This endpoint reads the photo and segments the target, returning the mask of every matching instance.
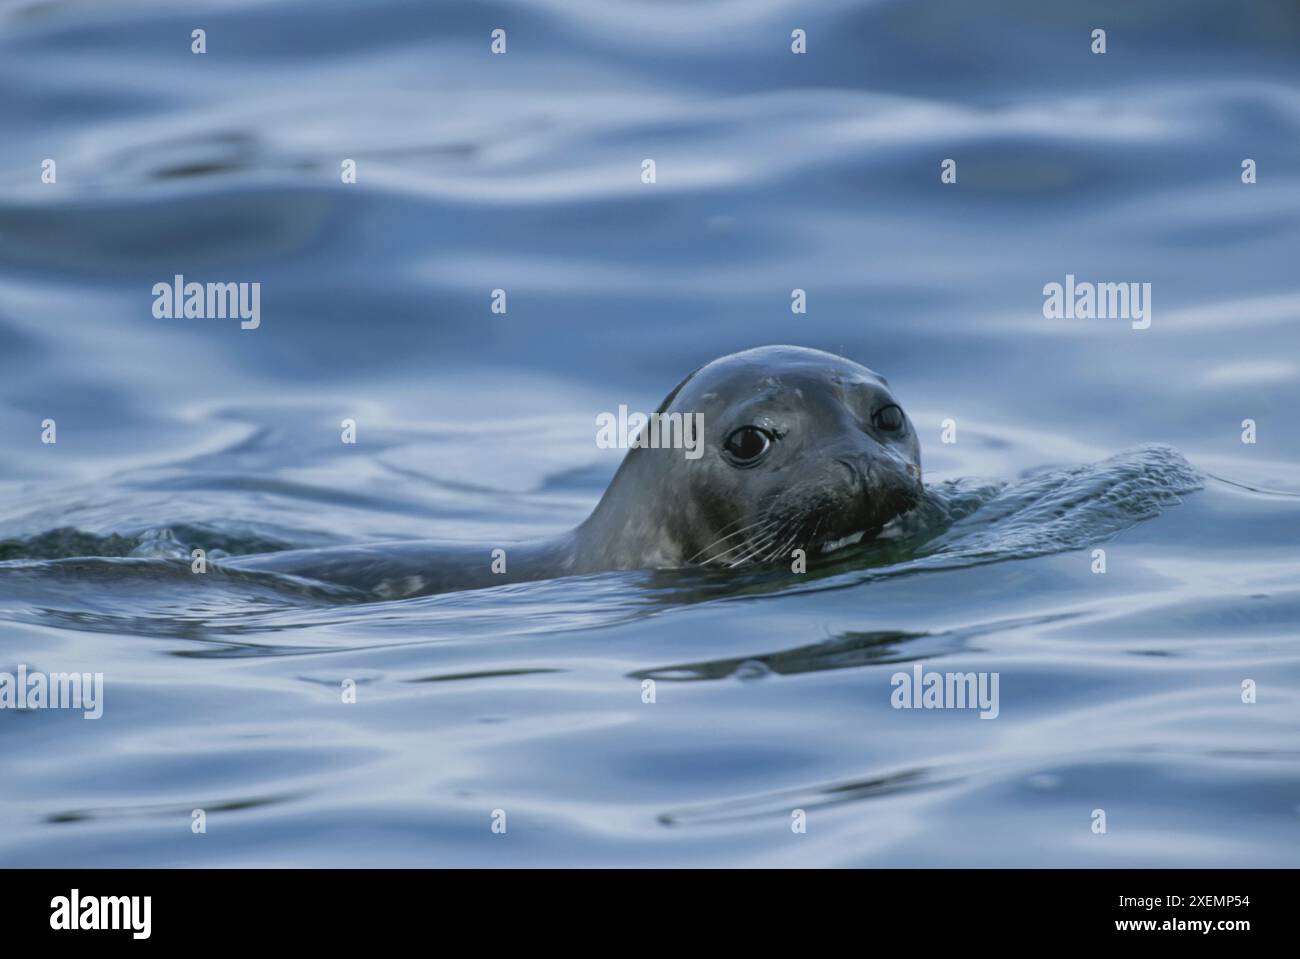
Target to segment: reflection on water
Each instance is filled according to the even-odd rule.
[[[793,809],[809,810],[844,803],[863,801],[903,792],[915,792],[943,785],[931,778],[926,770],[913,769],[869,780],[833,783],[786,793],[747,797],[704,808],[698,807],[661,814],[658,821],[667,826],[691,826],[713,824],[755,817],[770,818],[780,817]]]
[[[789,675],[812,671],[858,667],[875,663],[900,661],[899,652],[907,641],[922,638],[924,634],[912,634],[894,631],[852,633],[824,642],[762,655],[657,668],[633,674],[636,678],[663,681],[714,680],[730,678],[759,679],[772,674]]]
[[[982,635],[1035,625],[1044,625],[1078,614],[1062,614],[988,623],[980,623],[935,634],[888,631],[849,632],[817,643],[750,656],[656,668],[632,673],[634,678],[670,681],[720,680],[730,678],[761,679],[771,675],[785,675],[895,663],[925,661],[973,649],[970,641]]]
[[[1300,12],[1289,0],[1086,5],[836,2],[663,5],[547,0],[498,4],[257,0],[203,11],[209,52],[190,53],[191,12],[149,2],[89,3],[0,2],[0,226],[0,669],[103,671],[104,718],[46,710],[0,711],[8,774],[0,779],[0,865],[183,865],[763,864],[768,865],[1296,865],[1298,851],[1300,438],[1291,414],[1299,402]],[[398,539],[503,543],[557,534],[585,519],[618,463],[591,441],[596,412],[652,408],[683,375],[719,354],[780,341],[839,352],[884,373],[920,431],[929,498],[896,537],[817,560],[808,573],[641,570],[380,602],[353,589],[223,568],[232,555]],[[890,677],[904,663],[1001,675],[999,717],[889,707]],[[152,285],[173,278],[262,284],[261,323],[152,317]],[[1066,278],[1152,284],[1151,322],[1044,319],[1042,288]],[[509,811],[508,837],[489,832],[492,808]],[[505,57],[487,52],[495,26],[510,33]],[[792,28],[807,30],[809,53],[788,53]],[[1096,25],[1108,28],[1108,54],[1088,51]],[[201,578],[188,565],[195,545],[213,560]],[[192,809],[208,811],[208,835],[190,833]],[[342,419],[358,423],[358,443],[339,443]],[[1106,836],[1089,831],[1096,807],[1109,812]],[[957,183],[939,183],[944,158],[957,160]],[[1241,183],[1242,159],[1257,161],[1258,183]],[[43,420],[57,421],[57,444],[40,443]],[[808,313],[790,312],[793,289],[806,290]],[[492,290],[508,291],[508,312],[491,312]],[[792,809],[808,813],[807,833],[791,833]],[[641,183],[643,159],[656,159],[657,183]]]

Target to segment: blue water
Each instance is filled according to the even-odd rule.
[[[104,717],[59,710],[0,710],[0,865],[1268,865],[1300,865],[1300,111],[1300,9],[1292,1],[1032,2],[368,2],[102,3],[23,0],[0,4],[0,667],[104,673]],[[919,429],[934,509],[912,539],[862,549],[807,574],[632,571],[369,604],[221,570],[222,555],[404,538],[498,543],[563,532],[587,516],[620,461],[592,441],[598,411],[652,408],[686,373],[715,356],[769,342],[833,350],[884,373]],[[913,666],[1000,675],[1000,712],[893,709],[890,676]],[[151,287],[179,273],[198,281],[262,283],[261,322],[154,318]],[[1042,288],[1066,278],[1152,284],[1150,329],[1119,319],[1045,319]],[[184,559],[194,545],[212,551],[213,569],[195,576]],[[1090,53],[1092,28],[1108,29],[1108,52]],[[794,27],[808,31],[808,54],[789,52]],[[957,159],[958,182],[940,184],[942,159]],[[507,54],[488,51],[495,27],[507,29]],[[190,53],[192,29],[207,30],[207,54]],[[340,183],[342,159],[357,161],[358,183]],[[342,419],[357,421],[358,443],[340,443]],[[807,290],[807,314],[791,313],[792,289]],[[1241,183],[1242,159],[1257,161],[1258,183]],[[507,290],[508,313],[490,311],[495,288]]]

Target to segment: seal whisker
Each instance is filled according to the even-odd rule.
[[[797,542],[800,537],[800,531],[796,530],[789,538],[762,560],[766,563],[773,563],[791,548]]]
[[[737,536],[745,537],[756,529],[763,527],[758,531],[761,533],[771,526],[774,521],[763,522],[759,521],[715,540],[699,551],[686,561],[692,563],[727,540]],[[743,537],[739,542],[716,554],[704,560],[705,564],[715,561],[736,549],[743,548],[749,539]]]
[[[762,527],[760,533],[765,532],[779,522],[776,520],[758,521],[717,539],[699,551],[686,561],[692,564],[700,557],[725,541],[734,537],[751,533],[758,527]],[[707,559],[704,563],[714,562],[735,549],[744,547],[749,540],[743,539],[740,542]]]
[[[735,568],[748,562],[772,545],[772,543],[778,541],[788,527],[787,523],[779,523],[776,530],[762,537],[760,541],[751,544],[749,551],[737,559],[727,564],[729,568]]]
[[[757,542],[748,540],[729,549],[711,561],[721,562],[729,568],[733,568],[746,562],[756,551],[769,545],[773,536],[769,534],[761,537]],[[727,554],[736,550],[741,550],[739,557],[728,560],[721,559]]]
[[[817,536],[823,524],[825,517],[819,517],[816,522],[811,533],[807,536],[807,551],[811,553],[814,549],[817,541]]]
[[[794,533],[777,548],[764,558],[763,562],[770,563],[774,562],[790,549],[803,537],[803,532],[807,524],[801,521],[797,521],[794,525]],[[818,527],[822,521],[818,518]]]

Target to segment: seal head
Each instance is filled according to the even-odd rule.
[[[674,448],[635,448],[630,451],[592,516],[576,531],[578,567],[632,568],[704,565],[735,567],[785,562],[796,548],[809,554],[829,552],[874,536],[890,521],[915,506],[922,495],[920,452],[915,429],[881,375],[829,352],[789,346],[767,346],[725,356],[691,373],[666,399],[657,413],[702,414],[704,434],[701,453],[693,460]]]

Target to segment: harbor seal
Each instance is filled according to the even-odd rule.
[[[376,598],[388,599],[605,571],[698,566],[736,569],[787,562],[797,548],[810,557],[845,548],[875,535],[890,521],[914,507],[923,495],[917,433],[883,377],[835,354],[800,347],[771,345],[724,356],[690,373],[665,399],[654,416],[678,414],[703,424],[703,438],[688,458],[680,448],[633,446],[590,516],[574,530],[553,539],[513,544],[493,556],[493,547],[437,542],[408,542],[290,551],[239,558],[225,565],[236,570],[272,572],[352,587]]]

